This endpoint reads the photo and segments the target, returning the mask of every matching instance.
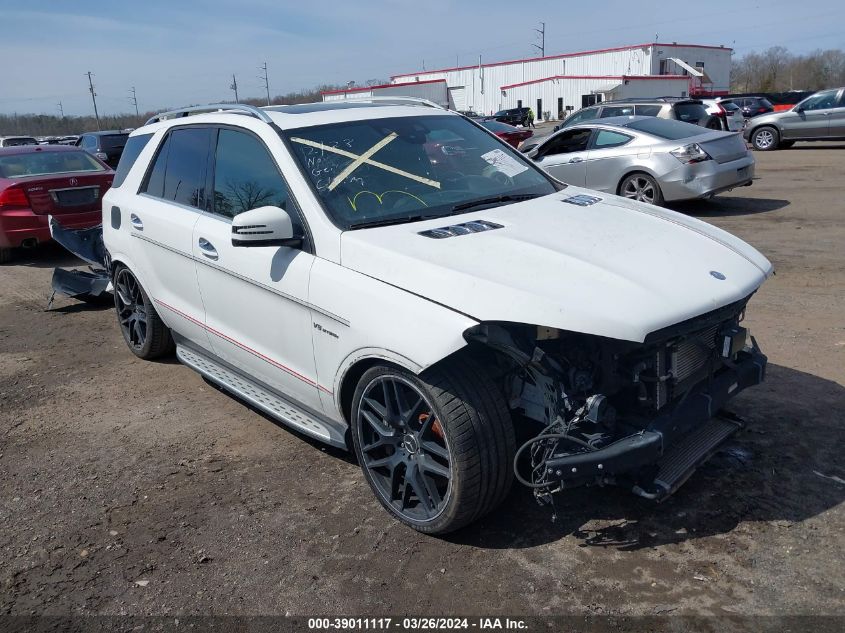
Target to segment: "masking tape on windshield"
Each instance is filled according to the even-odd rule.
[[[355,154],[351,152],[310,140],[296,137],[291,137],[291,141],[308,146],[333,153],[353,159],[353,163],[345,169],[334,179],[337,180],[342,174],[344,179],[350,174],[343,175],[343,173],[353,165],[357,168],[360,164],[366,164],[430,186],[434,188],[440,189],[440,182],[410,173],[387,164],[379,162],[367,157],[367,152],[361,155]],[[389,136],[379,142],[385,144],[393,139]],[[333,181],[329,188],[336,187],[340,180],[336,183]],[[382,148],[374,146],[377,150]],[[354,165],[359,161],[359,165]],[[395,139],[395,132],[393,136]]]

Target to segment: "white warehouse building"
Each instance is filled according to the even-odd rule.
[[[332,100],[373,96],[412,96],[425,98],[455,110],[491,114],[500,110],[519,107],[531,107],[538,119],[557,119],[573,110],[601,101],[638,97],[675,96],[711,96],[728,94],[732,51],[728,47],[685,44],[650,43],[583,52],[424,71],[394,75],[390,84],[323,92],[323,100]]]

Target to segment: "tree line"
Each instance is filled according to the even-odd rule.
[[[839,49],[819,50],[805,54],[792,54],[783,46],[775,46],[761,52],[753,52],[733,60],[731,72],[731,91],[737,93],[773,93],[797,90],[817,91],[826,88],[845,86],[845,51]]]
[[[95,116],[63,116],[40,114],[18,114],[0,114],[0,136],[8,135],[55,136],[75,135],[84,132],[98,130]],[[142,125],[157,112],[149,111],[136,114],[100,115],[100,129],[109,130],[135,128]],[[321,85],[313,88],[277,96],[271,99],[271,105],[283,105],[321,101],[323,91],[341,88],[335,85]],[[242,103],[260,106],[266,105],[266,99],[254,98],[240,99]],[[186,107],[190,105],[204,105],[203,104],[185,104],[175,107]],[[175,108],[168,107],[158,111],[162,111]]]

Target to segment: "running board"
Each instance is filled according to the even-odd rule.
[[[721,444],[742,427],[740,419],[728,414],[714,417],[682,438],[678,442],[671,446],[658,463],[659,470],[652,484],[648,486],[652,490],[645,490],[639,486],[634,486],[633,491],[637,495],[658,501],[666,499],[681,487],[697,469],[713,455]]]
[[[346,426],[319,416],[294,403],[206,354],[179,343],[176,350],[177,357],[181,362],[220,387],[284,424],[304,434],[336,447],[348,449],[345,438]]]

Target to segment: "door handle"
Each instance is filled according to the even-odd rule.
[[[204,256],[210,259],[214,260],[218,259],[218,253],[214,247],[209,241],[202,237],[200,237],[198,241],[198,245]]]
[[[584,161],[584,159],[580,157],[573,157],[567,162],[572,163],[580,163]]]
[[[143,223],[139,217],[135,214],[133,212],[130,216],[130,221],[133,227],[134,228],[140,231],[144,230],[143,229]]]

